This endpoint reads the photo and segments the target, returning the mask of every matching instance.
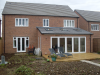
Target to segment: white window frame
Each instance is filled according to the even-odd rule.
[[[29,25],[29,19],[27,18],[19,18],[15,18],[15,27],[28,27]],[[16,19],[18,19],[18,25],[16,25]],[[19,25],[19,19],[21,19],[21,25]],[[24,19],[25,23],[24,21],[25,25],[22,24],[23,21],[22,20]],[[26,25],[26,19],[28,20],[28,24],[27,22],[28,25]]]
[[[86,37],[84,36],[66,36],[68,37],[64,36],[56,36],[58,37],[54,36],[51,36],[50,39],[50,44],[52,49],[52,38],[57,38],[58,43],[57,41],[58,47],[60,46],[60,38],[65,38],[65,53],[86,53]],[[66,48],[67,44],[67,38],[72,38],[72,52],[67,52],[67,46]],[[83,52],[80,51],[80,40],[81,38],[85,38],[85,51]],[[78,52],[74,52],[74,38],[78,38]],[[58,52],[59,54],[59,49]]]
[[[13,48],[17,48],[17,39],[18,37],[13,37]],[[27,41],[28,40],[28,47],[26,46],[27,49],[29,47],[29,37],[24,37],[25,38],[25,41]],[[16,47],[14,47],[14,40],[16,40]],[[26,42],[25,42],[25,45],[26,45]],[[14,38],[16,38],[16,39],[14,39]],[[28,39],[27,39],[28,38]]]
[[[17,39],[18,38],[14,37],[13,38],[13,48],[18,48],[17,47]],[[16,47],[14,45],[14,41],[16,41]],[[14,38],[15,38],[16,38],[15,40]]]
[[[62,22],[64,23],[64,27],[71,27],[75,27],[75,21],[73,20],[65,20]],[[67,23],[69,21],[70,22],[71,21],[71,24],[68,26]],[[74,26],[72,25],[72,21],[74,21]],[[66,21],[66,25],[65,22]]]
[[[95,24],[91,24],[91,31],[99,31],[99,24]],[[94,25],[98,25],[98,30],[92,29],[92,26]]]
[[[45,19],[43,19],[43,27],[45,27],[49,27],[49,19]],[[48,26],[46,24],[46,23],[45,21],[45,26],[44,26],[44,20],[47,21],[45,20],[48,20]]]
[[[27,49],[29,47],[29,37],[26,37],[25,41],[26,40],[27,41],[28,40],[28,47],[26,46]],[[27,39],[27,38],[28,38],[28,39]]]

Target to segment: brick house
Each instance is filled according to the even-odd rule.
[[[94,34],[92,35],[91,36],[91,46],[90,44],[91,48],[91,52],[96,52],[100,51],[100,45],[99,47],[100,43],[100,12],[94,11],[80,10],[76,10],[74,11],[79,17],[79,28],[81,28]]]
[[[55,5],[45,4],[27,3],[11,2],[7,2],[5,5],[4,9],[2,13],[2,17],[3,23],[2,21],[3,27],[2,37],[3,39],[3,49],[5,53],[10,53],[23,52],[27,52],[27,50],[30,44],[32,46],[33,44],[36,48],[40,48],[42,52],[42,54],[50,54],[49,49],[50,48],[54,48],[58,54],[59,52],[60,51],[55,48],[62,46],[65,52],[76,53],[83,53],[90,52],[90,35],[92,35],[93,34],[89,32],[80,28],[78,28],[79,26],[79,17],[69,6]]]

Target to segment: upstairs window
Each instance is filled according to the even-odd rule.
[[[99,24],[91,24],[91,31],[99,31]]]
[[[64,20],[64,27],[75,27],[75,24],[74,20]]]
[[[15,26],[28,26],[28,18],[15,18]]]
[[[49,27],[49,19],[43,19],[43,27]]]

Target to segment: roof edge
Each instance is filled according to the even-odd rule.
[[[85,19],[87,21],[81,14],[75,10],[74,9],[74,13],[75,11],[82,17],[84,18],[82,19]]]
[[[25,14],[1,14],[4,15],[24,15],[35,16],[49,16],[60,17],[68,17],[75,18],[79,18],[79,17],[67,16],[61,16],[49,15],[37,15]]]

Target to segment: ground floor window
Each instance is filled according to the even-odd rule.
[[[13,37],[13,48],[17,48],[17,52],[26,52],[26,48],[29,47],[29,37]]]
[[[81,52],[79,53],[84,52],[86,52],[86,37],[51,37],[51,48],[53,48],[57,54],[58,53],[59,53],[58,47],[63,47],[63,51],[66,53],[68,52],[75,53]]]

